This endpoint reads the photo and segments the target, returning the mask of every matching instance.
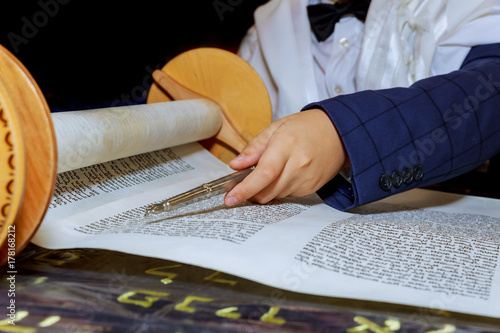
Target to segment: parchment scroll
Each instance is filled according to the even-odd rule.
[[[134,155],[205,139],[214,136],[220,129],[222,122],[222,116],[218,105],[208,100],[199,99],[167,102],[90,110],[52,113],[52,118],[56,135],[58,154],[58,173]]]

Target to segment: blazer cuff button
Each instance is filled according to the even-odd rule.
[[[392,184],[394,188],[399,188],[401,185],[403,181],[401,172],[397,171],[396,171],[392,173]]]
[[[413,173],[413,177],[415,181],[420,181],[422,178],[424,174],[423,166],[419,165],[417,166],[416,166]]]
[[[385,174],[386,175],[382,175],[380,179],[380,186],[384,191],[388,191],[391,189],[392,185],[392,179],[389,175]]]
[[[407,168],[403,170],[402,179],[404,184],[409,185],[413,180],[413,170],[409,168]]]

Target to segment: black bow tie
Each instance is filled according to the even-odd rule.
[[[366,18],[368,8],[370,4],[370,0],[350,0],[349,2],[345,2],[332,4],[325,4],[309,5],[307,8],[311,28],[317,39],[320,42],[325,40],[333,33],[335,24],[345,15],[350,14],[354,15],[357,18],[363,22]]]

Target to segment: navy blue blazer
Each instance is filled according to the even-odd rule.
[[[341,210],[346,210],[414,188],[431,185],[462,174],[480,165],[500,152],[500,43],[473,47],[459,70],[450,73],[421,80],[409,87],[362,91],[352,94],[344,95],[307,105],[304,109],[320,108],[326,111],[335,125],[344,143],[351,162],[351,183],[338,175],[317,192],[328,205]]]

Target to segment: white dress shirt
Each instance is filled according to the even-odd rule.
[[[318,42],[311,31],[307,15],[307,5],[327,1],[311,0],[271,0],[255,11],[255,25],[251,28],[241,44],[239,55],[253,66],[262,78],[268,90],[273,108],[273,120],[300,111],[306,104],[342,94],[368,89],[377,89],[410,85],[419,79],[458,70],[472,46],[500,42],[500,29],[496,29],[500,18],[500,0],[372,0],[365,25],[354,16],[346,16],[336,24],[334,33],[324,42]]]

